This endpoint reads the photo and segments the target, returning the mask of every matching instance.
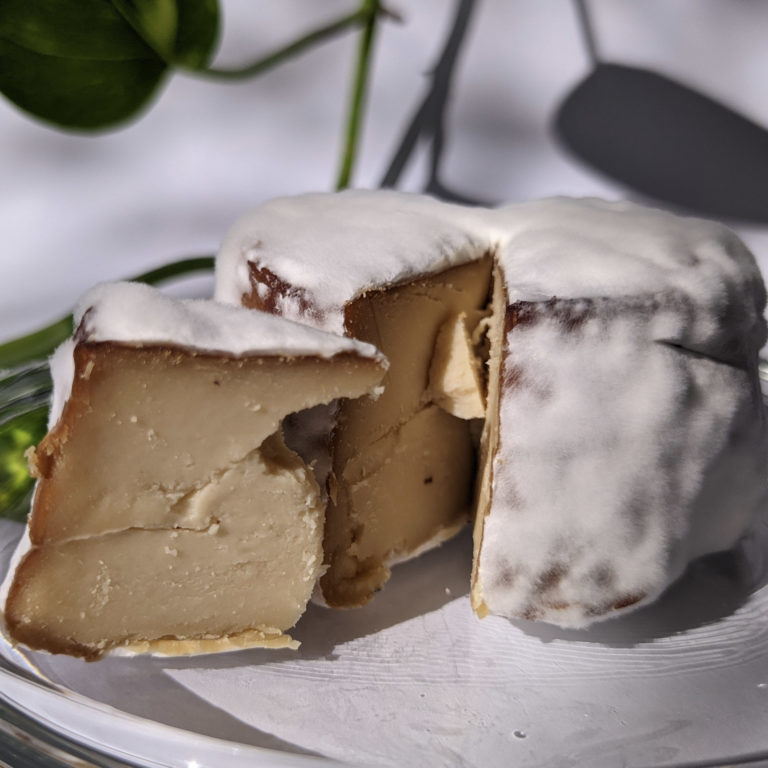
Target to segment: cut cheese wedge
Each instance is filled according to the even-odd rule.
[[[12,639],[30,647],[94,658],[112,649],[178,654],[254,646],[297,645],[284,633],[301,617],[322,565],[323,502],[312,472],[282,440],[281,422],[288,414],[341,398],[358,397],[375,388],[385,372],[385,361],[373,348],[259,313],[197,301],[174,301],[143,285],[117,284],[95,290],[85,298],[77,337],[57,352],[54,367],[57,402],[50,431],[29,459],[38,478],[27,540],[6,590],[5,622]]]

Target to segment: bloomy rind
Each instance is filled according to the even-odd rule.
[[[767,437],[756,373],[757,352],[766,341],[765,288],[753,256],[734,233],[718,223],[679,216],[627,202],[556,198],[487,209],[442,204],[429,198],[393,192],[350,191],[334,195],[311,195],[276,200],[242,217],[227,236],[217,260],[216,296],[235,305],[243,301],[311,325],[344,332],[346,312],[373,290],[386,290],[493,253],[498,277],[506,286],[505,313],[510,356],[517,356],[517,338],[509,329],[529,322],[533,307],[578,334],[593,327],[590,317],[618,318],[641,310],[647,312],[648,322],[638,320],[643,352],[654,348],[664,360],[699,359],[691,368],[712,370],[713,379],[706,390],[712,410],[727,402],[734,417],[720,424],[727,438],[711,457],[674,457],[653,472],[638,464],[633,473],[647,483],[689,482],[686,478],[707,473],[721,476],[721,519],[733,503],[744,513],[720,539],[713,515],[701,515],[692,501],[683,505],[691,529],[671,531],[669,541],[659,542],[648,575],[576,608],[577,600],[552,598],[563,578],[556,558],[536,578],[552,609],[530,603],[513,608],[488,599],[478,571],[486,521],[498,517],[507,503],[499,500],[498,482],[516,462],[515,419],[506,419],[484,481],[493,487],[493,500],[477,525],[473,603],[478,610],[575,626],[632,609],[652,599],[679,574],[689,558],[730,546],[764,501]],[[609,375],[617,392],[629,381],[642,381],[647,373],[639,359]],[[694,374],[686,373],[654,378],[660,401],[670,396]],[[655,435],[646,430],[639,439],[648,448],[672,435],[680,420],[672,414]],[[512,362],[505,368],[504,401],[522,374]],[[745,468],[738,482],[719,471],[740,457]],[[580,394],[582,404],[590,401],[579,381],[559,384]],[[614,418],[633,430],[631,404]],[[583,353],[595,361],[608,352],[594,344]],[[602,403],[592,405],[588,422],[601,419]],[[604,477],[612,477],[616,458],[607,457]],[[683,399],[677,408],[680,416],[691,414],[690,404]],[[539,523],[546,531],[547,511],[542,508]],[[563,432],[579,431],[563,418]],[[321,279],[320,272],[335,275],[332,281]],[[538,353],[545,360],[548,353],[546,343]],[[578,481],[565,495],[578,494]],[[742,371],[738,382],[728,371]],[[619,522],[630,512],[617,510]]]

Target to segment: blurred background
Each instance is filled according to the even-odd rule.
[[[768,269],[768,48],[768,3],[761,0],[498,0],[393,0],[386,6],[401,19],[379,18],[374,39],[369,87],[352,187],[378,187],[386,176],[405,131],[433,83],[432,74],[451,31],[458,40],[443,119],[444,139],[437,177],[430,173],[430,136],[423,136],[407,159],[395,185],[411,192],[429,189],[475,201],[500,203],[558,194],[628,197],[729,221],[747,241],[764,269]],[[81,293],[95,282],[126,277],[182,256],[214,253],[229,225],[243,212],[270,197],[335,188],[360,30],[354,29],[314,47],[254,79],[226,83],[173,72],[138,119],[111,132],[92,135],[62,132],[34,119],[0,97],[0,337],[4,339],[32,329],[68,311]],[[355,0],[222,0],[222,30],[214,65],[224,67],[246,63],[359,6]],[[205,295],[211,280],[199,278],[185,289]]]

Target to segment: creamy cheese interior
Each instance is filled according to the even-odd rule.
[[[348,354],[330,358],[230,357],[163,347],[135,347],[106,343],[89,343],[76,346],[74,386],[58,423],[35,451],[31,461],[40,479],[30,523],[30,549],[20,563],[8,595],[5,618],[14,638],[32,647],[95,658],[116,646],[184,653],[250,645],[291,644],[283,634],[302,615],[322,564],[323,507],[316,481],[304,463],[283,442],[279,427],[286,414],[343,396],[359,396],[373,387],[383,374],[379,363]]]
[[[477,349],[480,339],[472,338],[485,330],[486,323],[481,324],[487,315],[484,311],[476,310],[470,313],[463,312],[450,318],[442,326],[437,338],[429,372],[429,395],[433,402],[449,413],[463,419],[482,419],[485,415],[485,385],[482,367],[482,353]]]
[[[335,436],[330,501],[326,521],[325,554],[329,569],[321,580],[324,599],[332,606],[364,605],[389,577],[389,565],[452,535],[465,523],[471,506],[475,460],[471,424],[455,415],[446,392],[456,401],[473,400],[466,393],[468,377],[475,387],[473,409],[481,407],[480,378],[474,368],[474,357],[466,347],[468,317],[479,319],[487,301],[490,283],[491,259],[487,258],[385,290],[370,292],[346,309],[346,332],[354,338],[374,344],[387,356],[391,365],[383,381],[384,391],[378,399],[347,401],[340,408]],[[445,375],[455,357],[465,360],[453,366],[457,373]]]

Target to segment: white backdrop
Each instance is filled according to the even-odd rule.
[[[346,101],[357,42],[354,32],[320,46],[257,79],[234,84],[174,76],[141,120],[116,132],[96,137],[62,134],[29,119],[0,98],[0,339],[30,330],[64,312],[94,282],[128,276],[186,254],[213,252],[230,223],[243,211],[272,196],[333,188]],[[489,201],[502,202],[555,194],[595,194],[611,198],[628,195],[619,185],[595,175],[560,148],[548,128],[559,99],[590,69],[572,5],[568,0],[479,0],[455,81],[443,175],[447,185]],[[723,101],[768,127],[768,99],[766,95],[768,3],[721,0],[592,0],[599,46],[606,60],[654,67]],[[453,3],[443,0],[390,0],[404,21],[381,23],[375,43],[371,89],[354,186],[376,186],[427,83],[426,74],[440,50],[453,14]],[[352,0],[224,0],[223,42],[216,62],[221,65],[243,63],[356,6]],[[768,265],[768,228],[739,228],[763,265]],[[425,182],[423,150],[401,180],[404,189],[420,190]]]

